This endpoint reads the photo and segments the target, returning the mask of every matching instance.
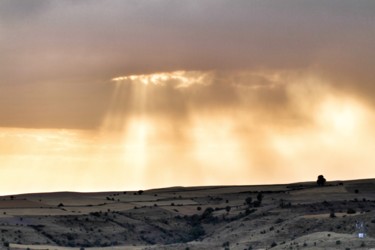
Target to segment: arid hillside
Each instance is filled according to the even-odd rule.
[[[286,185],[189,187],[175,187],[162,189],[97,193],[76,193],[68,192],[29,194],[0,197],[0,241],[1,249],[242,249],[368,249],[375,248],[375,179],[328,182],[319,187],[316,182],[298,183]],[[363,233],[364,238],[359,238],[359,233]]]

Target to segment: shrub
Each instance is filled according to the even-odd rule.
[[[202,218],[204,218],[212,216],[212,214],[214,211],[215,210],[211,207],[207,207],[209,208],[206,208],[202,215]]]
[[[284,220],[282,218],[278,218],[275,222],[275,224],[278,224],[283,222]]]
[[[231,209],[231,207],[230,206],[226,206],[225,211],[226,209],[227,213],[229,213]]]
[[[253,203],[254,207],[259,207],[261,204],[261,202],[257,200],[258,201],[254,201]]]
[[[248,215],[255,212],[256,211],[258,210],[254,209],[251,209],[251,210],[247,208],[245,211],[245,215]]]
[[[264,196],[263,196],[262,192],[259,192],[257,196],[257,200],[260,204],[262,201]]]
[[[193,226],[191,230],[190,229],[191,240],[195,240],[204,235],[205,233],[204,229],[203,228],[200,224],[195,224],[197,225]]]
[[[356,212],[356,210],[352,208],[348,208],[347,210],[347,214],[355,214]]]
[[[253,205],[252,204],[252,198],[251,197],[247,197],[245,200],[245,203],[249,206]]]
[[[336,216],[334,210],[331,210],[329,218],[330,217],[331,218],[335,218]]]

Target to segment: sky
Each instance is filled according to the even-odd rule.
[[[84,0],[80,1],[66,0],[1,0],[0,8],[0,194],[31,192],[133,190],[174,186],[269,184],[315,180],[322,173],[328,181],[374,177],[375,123],[375,47],[375,2],[371,0],[298,0],[194,0],[184,1],[162,0]]]

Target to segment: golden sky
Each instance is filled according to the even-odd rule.
[[[144,0],[76,1],[64,0],[41,1],[2,0],[0,7],[0,194],[68,190],[77,191],[134,190],[158,187],[188,185],[229,185],[279,183],[313,180],[321,173],[329,180],[374,177],[375,121],[374,82],[375,48],[375,2],[370,0],[355,1],[335,0],[330,1],[252,0],[148,1]]]

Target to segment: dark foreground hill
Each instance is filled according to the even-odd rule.
[[[327,182],[325,186],[319,187],[314,182],[285,185],[193,187],[188,188],[180,187],[132,192],[79,193],[63,192],[59,193],[31,194],[0,197],[0,249],[181,249],[368,249],[375,248],[375,179],[364,180]],[[365,238],[359,238],[357,233],[364,233]]]

